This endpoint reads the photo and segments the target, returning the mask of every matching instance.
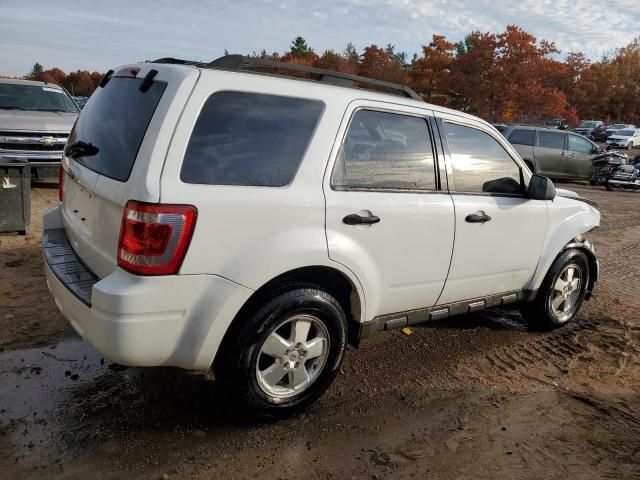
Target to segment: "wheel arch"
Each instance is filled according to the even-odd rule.
[[[340,269],[324,265],[314,265],[296,268],[280,274],[266,282],[249,297],[232,320],[223,337],[213,362],[213,366],[226,356],[239,330],[248,316],[255,312],[265,300],[280,290],[285,290],[293,284],[309,284],[317,286],[333,296],[342,306],[348,321],[349,343],[357,346],[359,329],[364,312],[364,295],[357,280]]]

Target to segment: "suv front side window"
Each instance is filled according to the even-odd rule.
[[[331,187],[336,190],[362,189],[383,190],[434,190],[436,186],[434,166],[434,158],[426,118],[372,110],[359,110],[354,115],[338,155],[331,179]]]
[[[445,130],[451,156],[455,188],[455,192],[521,194],[522,190],[519,167],[498,141],[486,133],[475,128],[445,121]]]

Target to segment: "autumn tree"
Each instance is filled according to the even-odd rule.
[[[404,83],[406,75],[401,65],[395,60],[390,58],[383,49],[374,44],[365,48],[360,58],[359,70],[358,71],[359,75],[381,80],[397,83]]]
[[[449,80],[449,74],[454,59],[455,45],[445,39],[444,35],[433,35],[432,40],[429,44],[422,47],[423,51],[423,55],[412,64],[409,74],[411,85],[426,101],[433,103],[448,104],[450,87]]]
[[[452,86],[452,107],[461,110],[474,113],[484,118],[494,120],[495,112],[500,110],[501,103],[500,86],[498,80],[498,62],[497,39],[496,35],[492,33],[483,33],[475,31],[466,36],[464,40],[456,44],[456,56],[451,68],[449,79]]]
[[[318,59],[315,63],[315,66],[319,68],[337,71],[351,74],[355,74],[357,70],[357,66],[350,63],[348,59],[344,57],[332,50],[326,50]]]

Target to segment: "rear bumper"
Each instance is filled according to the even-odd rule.
[[[110,275],[98,280],[82,263],[71,249],[64,251],[64,240],[59,206],[45,214],[43,245],[47,283],[58,307],[79,334],[107,359],[121,364],[135,366],[174,366],[189,369],[206,369],[210,367],[224,335],[237,312],[253,292],[247,288],[215,275],[182,275],[155,277],[138,277],[118,268]],[[51,238],[55,238],[61,249],[53,256],[49,250]]]

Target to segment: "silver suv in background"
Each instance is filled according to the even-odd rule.
[[[30,162],[34,174],[39,178],[57,178],[59,166],[64,146],[79,112],[78,107],[66,90],[57,85],[41,82],[16,79],[0,79],[0,157],[22,158]]]

